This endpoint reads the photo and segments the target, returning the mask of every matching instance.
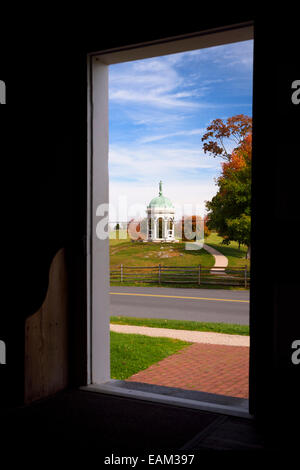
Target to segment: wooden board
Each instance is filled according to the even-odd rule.
[[[40,309],[33,315],[26,320],[25,329],[25,402],[26,403],[48,396],[66,387],[68,383],[68,297],[67,280],[64,248],[57,252],[51,264],[49,275],[49,284],[46,297]]]

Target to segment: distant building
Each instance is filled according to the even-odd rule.
[[[147,207],[147,241],[160,242],[175,242],[174,229],[174,221],[175,209],[171,201],[162,194],[162,180],[159,183],[159,196],[152,199]]]

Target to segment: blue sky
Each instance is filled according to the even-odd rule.
[[[252,115],[252,91],[253,41],[246,41],[226,45],[109,66],[109,149],[110,201],[116,208],[120,198],[128,204],[128,218],[134,215],[145,215],[146,204],[158,194],[159,179],[163,180],[163,194],[170,198],[176,207],[177,219],[184,213],[196,212],[203,214],[205,210],[204,200],[210,200],[217,191],[214,179],[220,174],[221,160],[209,156],[203,152],[201,138],[207,127],[213,119],[229,117],[238,114]],[[111,219],[124,219],[125,213],[115,215],[112,210]]]

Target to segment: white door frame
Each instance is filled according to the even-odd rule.
[[[87,238],[90,249],[87,254],[87,285],[88,289],[87,348],[87,384],[102,384],[110,380],[109,290],[109,241],[97,238],[96,231],[98,222],[103,220],[104,213],[96,210],[102,204],[108,204],[109,179],[108,164],[108,66],[113,64],[209,47],[253,39],[253,24],[246,24],[232,25],[225,28],[206,31],[132,46],[96,52],[88,55],[88,187],[88,208]]]

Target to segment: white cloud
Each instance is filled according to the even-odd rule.
[[[167,173],[171,177],[179,175],[183,176],[192,170],[198,171],[202,169],[217,169],[219,166],[219,161],[208,156],[200,149],[182,147],[169,147],[149,146],[145,147],[141,145],[129,146],[128,147],[122,146],[111,145],[109,152],[110,179],[119,178],[121,175],[124,179],[133,177],[135,180],[142,181]]]
[[[156,141],[161,140],[172,137],[184,136],[201,135],[207,130],[205,128],[202,128],[198,129],[184,130],[166,134],[162,134],[154,135],[143,137],[138,140],[139,143],[147,143]]]
[[[179,108],[196,108],[200,106],[199,103],[182,99],[183,97],[192,96],[192,94],[182,93],[184,94],[173,94],[167,91],[162,88],[158,88],[154,90],[149,90],[148,92],[142,91],[119,89],[120,90],[111,91],[109,96],[111,101],[124,102],[124,103],[129,102],[137,104],[145,104],[156,107]]]
[[[178,87],[183,85],[183,77],[174,69],[174,61],[158,58],[134,62],[126,64],[126,68],[122,67],[118,68],[111,68],[109,98],[112,102],[144,104],[156,107],[179,108],[194,108],[198,106],[196,102],[186,99],[193,97],[193,92],[175,91]]]

